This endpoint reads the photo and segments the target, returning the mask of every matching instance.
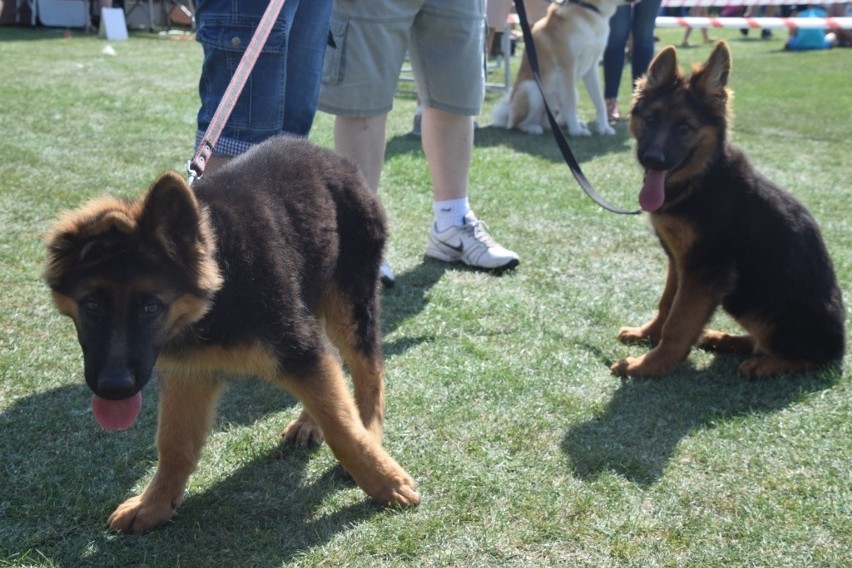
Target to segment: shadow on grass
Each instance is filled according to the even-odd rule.
[[[154,442],[156,426],[156,381],[144,391],[143,409],[135,425],[124,432],[107,432],[96,426],[89,409],[90,390],[83,384],[63,387],[25,397],[0,414],[0,446],[3,461],[0,476],[0,559],[73,566],[140,565],[214,565],[225,554],[229,565],[241,566],[278,564],[323,543],[381,510],[365,496],[356,504],[334,508],[321,515],[324,500],[342,487],[354,487],[339,465],[307,484],[304,472],[313,452],[281,445],[241,463],[221,466],[227,471],[225,478],[200,492],[187,494],[174,521],[143,536],[118,536],[105,529],[109,513],[152,475],[157,458]],[[216,430],[229,423],[247,424],[295,404],[295,400],[282,390],[261,382],[236,380],[222,397]],[[208,453],[201,460],[216,459]]]
[[[515,130],[510,130],[492,125],[485,127],[478,128],[475,133],[475,147],[507,147],[512,149],[516,152],[539,156],[561,165],[564,161],[551,131],[546,131],[540,135],[531,135]],[[632,158],[630,153],[632,149],[630,138],[625,122],[621,122],[616,127],[616,135],[612,136],[602,135],[594,135],[586,137],[571,137],[566,135],[571,150],[580,164],[595,157],[613,154],[623,154]]]
[[[499,147],[510,148],[517,152],[541,157],[555,163],[564,164],[564,160],[554,139],[549,130],[541,135],[530,135],[522,132],[489,125],[475,129],[474,148]],[[572,137],[568,139],[570,147],[576,158],[581,164],[595,157],[613,154],[623,154],[631,156],[632,147],[625,123],[621,122],[616,128],[616,136],[605,136],[595,135],[587,137]],[[385,159],[387,160],[400,155],[422,153],[421,138],[409,134],[393,136],[387,142]]]
[[[423,258],[425,260],[413,268],[396,276],[396,283],[394,287],[384,290],[382,294],[382,330],[383,336],[390,334],[406,322],[418,316],[428,305],[429,301],[428,294],[431,289],[453,265],[442,262]],[[408,336],[389,342],[384,342],[383,351],[386,356],[392,356],[401,354],[413,347],[431,340],[435,337],[431,334],[416,337]]]
[[[776,412],[789,406],[807,394],[829,388],[839,380],[842,372],[840,368],[767,380],[751,381],[738,376],[737,367],[740,361],[734,356],[716,355],[708,369],[697,370],[687,362],[673,373],[659,378],[621,380],[621,384],[603,410],[592,418],[569,429],[561,443],[577,478],[592,481],[605,472],[614,473],[640,485],[651,485],[660,480],[680,441],[694,431],[709,428],[732,418]]]
[[[418,316],[429,304],[429,291],[448,271],[481,272],[482,270],[468,266],[460,262],[449,263],[429,258],[424,256],[423,261],[412,269],[397,275],[395,287],[384,290],[382,296],[382,336],[388,336],[406,322]],[[383,351],[386,356],[399,355],[411,348],[434,339],[434,334],[414,336],[409,335],[392,341],[384,341]],[[490,271],[491,275],[496,278],[512,275],[513,271]]]

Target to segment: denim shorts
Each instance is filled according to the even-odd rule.
[[[239,154],[270,137],[284,133],[307,137],[315,115],[324,54],[326,49],[332,0],[287,0],[233,110],[213,154],[230,156]],[[200,0],[196,11],[197,39],[202,44],[204,56],[199,87],[201,105],[197,119],[196,146],[201,140],[266,8],[267,3],[249,0]]]
[[[484,95],[484,0],[335,0],[330,26],[334,44],[327,49],[319,101],[319,110],[342,116],[377,116],[390,111],[405,56],[409,55],[420,99],[423,105],[454,114],[474,116],[480,113]]]

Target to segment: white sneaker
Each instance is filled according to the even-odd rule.
[[[519,264],[519,258],[517,254],[503,247],[488,233],[484,223],[476,218],[471,211],[464,218],[465,224],[459,227],[452,227],[439,233],[433,223],[425,251],[426,256],[447,262],[460,261],[470,266],[492,270],[512,269]]]
[[[383,259],[380,268],[380,281],[384,288],[392,288],[395,284],[395,276],[387,261]]]

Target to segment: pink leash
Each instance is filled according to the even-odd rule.
[[[284,4],[285,0],[271,0],[263,15],[253,36],[224,94],[193,158],[187,165],[188,182],[191,186],[195,180],[202,177],[207,161],[210,157],[237,101]]]

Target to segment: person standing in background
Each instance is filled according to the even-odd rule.
[[[322,66],[328,39],[332,0],[286,0],[268,39],[242,92],[239,97],[206,168],[208,172],[216,169],[228,160],[271,137],[284,133],[304,137],[309,134],[314,119],[322,74]],[[247,0],[199,0],[196,11],[197,39],[202,46],[204,54],[199,88],[201,103],[197,119],[196,146],[200,143],[238,65],[269,3]]]
[[[426,256],[448,262],[456,261],[487,270],[513,269],[519,262],[519,256],[496,242],[471,210],[468,199],[469,175],[473,151],[474,117],[480,112],[484,96],[484,52],[485,6],[483,0],[377,0],[365,1],[335,0],[331,24],[334,47],[328,48],[318,108],[335,116],[335,149],[358,165],[372,190],[377,192],[386,149],[386,124],[405,56],[409,54],[423,111],[422,124],[422,146],[431,172],[434,220],[426,245]],[[383,284],[393,286],[394,275],[387,263],[383,263]]]
[[[634,82],[646,72],[654,53],[654,39],[655,20],[659,13],[662,0],[642,0],[632,4],[619,6],[610,20],[610,33],[607,46],[604,52],[604,94],[609,122],[617,122],[621,117],[617,99],[625,61],[625,54],[628,38],[632,36],[631,63],[632,77]]]

